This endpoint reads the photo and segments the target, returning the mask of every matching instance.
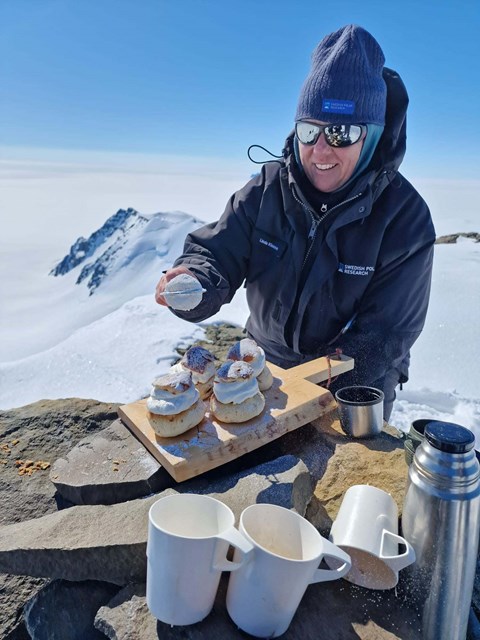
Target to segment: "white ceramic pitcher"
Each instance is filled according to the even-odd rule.
[[[147,605],[153,616],[162,622],[174,625],[189,625],[200,621],[207,616],[213,606],[222,571],[235,571],[254,549],[234,527],[234,513],[225,505],[212,497],[194,494],[178,494],[162,498],[152,505],[149,512],[149,524],[147,548]],[[235,562],[231,562],[226,559],[229,543],[236,548]]]
[[[340,578],[347,573],[351,566],[348,555],[323,538],[309,522],[298,514],[283,507],[267,504],[256,504],[244,509],[240,519],[240,532],[255,549],[235,573],[230,574],[227,596],[227,609],[232,620],[244,631],[260,638],[273,638],[285,633],[309,584]],[[322,559],[327,556],[335,559],[341,566],[333,570],[318,568]],[[233,558],[239,563],[242,559],[241,552],[237,548]]]

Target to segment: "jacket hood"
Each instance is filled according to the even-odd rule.
[[[386,67],[384,67],[383,76],[387,86],[387,94],[386,117],[385,128],[376,152],[373,157],[371,165],[374,168],[397,172],[405,155],[406,147],[406,114],[409,100],[406,88],[398,73]]]
[[[392,181],[402,162],[406,149],[406,113],[409,100],[405,86],[398,73],[384,66],[383,76],[387,86],[387,97],[385,127],[368,169],[357,179],[363,184],[367,183],[372,185],[382,174],[386,179],[382,187]],[[291,164],[294,153],[293,141],[294,137],[294,131],[292,131],[287,138],[283,154],[289,173],[289,182],[295,182],[291,174]]]

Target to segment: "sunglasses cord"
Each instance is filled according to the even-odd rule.
[[[250,145],[247,151],[247,155],[250,161],[256,164],[263,164],[277,162],[281,164],[284,161],[279,159],[283,159],[283,155],[276,155],[271,152],[263,146],[256,144]],[[254,148],[260,148],[274,158],[276,158],[275,160],[271,160],[257,161],[252,158],[250,154],[250,150]]]

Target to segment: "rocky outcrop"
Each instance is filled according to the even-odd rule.
[[[224,362],[229,348],[236,342],[247,337],[245,329],[231,324],[222,323],[207,325],[205,329],[205,338],[196,342],[193,344],[201,346],[211,351],[218,362]],[[188,348],[178,348],[179,355],[183,355]]]
[[[0,528],[0,572],[75,581],[90,580],[104,580],[121,586],[146,577],[146,547],[149,509],[156,500],[163,496],[177,492],[171,488],[160,494],[110,506],[78,506],[32,520]],[[311,496],[312,488],[307,470],[304,464],[293,456],[285,456],[274,461],[228,478],[202,486],[203,482],[195,481],[177,486],[178,492],[206,493],[221,500],[231,508],[237,519],[246,506],[258,502],[267,502],[290,508],[296,508],[300,513],[304,513]]]
[[[0,412],[0,525],[7,525],[51,513],[66,505],[65,501],[56,494],[54,486],[49,479],[49,467],[19,474],[22,465],[16,465],[19,460],[53,464],[56,459],[67,454],[73,446],[86,436],[102,430],[117,417],[116,406],[91,400],[72,399],[68,400],[44,400],[13,410]],[[28,637],[22,618],[22,607],[45,583],[45,579],[0,574],[0,637],[12,640],[22,640]]]
[[[77,505],[112,504],[125,501],[158,492],[173,484],[172,478],[148,452],[145,448],[131,433],[119,419],[100,432],[84,438],[63,458],[58,458],[51,468],[50,478],[58,493],[71,502]]]
[[[324,534],[328,533],[337,514],[344,495],[348,488],[353,485],[369,484],[382,489],[391,494],[398,506],[400,516],[404,499],[408,468],[405,462],[402,434],[398,433],[381,433],[379,437],[371,440],[351,440],[346,438],[341,429],[338,421],[331,422],[325,419],[320,419],[312,424],[316,427],[326,445],[335,448],[326,465],[325,471],[317,483],[307,516],[310,521]]]
[[[458,233],[441,236],[436,239],[436,244],[452,244],[456,243],[459,237],[471,239],[475,242],[480,242],[480,233],[474,232],[462,232]]]
[[[269,502],[298,510],[327,535],[345,491],[353,484],[368,483],[391,492],[401,509],[407,471],[401,434],[393,430],[369,441],[352,440],[342,433],[334,412],[236,460],[186,482],[174,483],[116,417],[115,406],[85,401],[71,400],[40,403],[0,415],[2,434],[4,465],[2,507],[10,499],[0,532],[0,571],[7,572],[7,592],[0,590],[0,616],[4,615],[0,636],[15,640],[27,638],[27,628],[20,623],[20,609],[30,596],[25,612],[27,624],[33,638],[75,638],[73,628],[82,629],[83,638],[109,637],[124,640],[148,640],[152,638],[206,640],[243,637],[229,618],[224,604],[228,575],[223,576],[212,613],[201,623],[184,628],[171,628],[153,619],[145,602],[145,577],[148,510],[155,500],[176,491],[208,494],[228,504],[238,518],[244,507],[256,502]],[[420,638],[418,616],[398,590],[382,592],[364,590],[342,580],[309,586],[285,639],[318,639],[320,630],[323,638],[379,640]],[[28,472],[32,465],[23,466],[25,473],[19,475],[17,452],[26,461],[51,463],[50,468]],[[3,603],[17,601],[16,610],[3,611]],[[28,499],[30,490],[38,497],[36,504]],[[54,613],[59,610],[58,602],[68,619]],[[46,579],[54,581],[38,591]]]
[[[0,411],[0,466],[1,470],[0,485],[0,524],[9,524],[58,510],[58,506],[54,486],[49,479],[49,469],[58,458],[66,456],[73,447],[85,436],[94,434],[111,424],[117,417],[116,405],[89,400],[71,399],[69,400],[43,400],[11,411]],[[45,462],[45,468],[28,471],[29,467],[24,467],[27,462]],[[27,473],[20,473],[21,467],[25,468]]]
[[[420,622],[416,613],[399,598],[394,590],[387,592],[369,592],[341,580],[327,583],[313,584],[308,587],[290,627],[281,639],[287,640],[415,640],[420,640]],[[148,611],[145,595],[145,584],[130,585],[116,595],[111,602],[100,608],[95,619],[95,627],[100,630],[111,640],[219,640],[244,640],[247,636],[235,626],[229,617],[225,604],[228,576],[224,575],[221,580],[215,603],[212,612],[200,623],[186,627],[171,627],[155,620]]]
[[[87,238],[81,237],[74,242],[68,253],[52,270],[49,275],[62,276],[69,273],[75,276],[76,284],[87,288],[90,296],[117,276],[127,268],[130,294],[124,299],[119,291],[118,305],[130,299],[132,291],[136,291],[136,295],[150,293],[155,287],[157,276],[165,266],[171,265],[179,252],[181,238],[200,226],[200,221],[184,212],[160,212],[143,216],[133,208],[119,210]],[[133,283],[138,283],[138,286],[131,288]]]
[[[64,275],[76,267],[94,254],[98,247],[114,234],[121,231],[125,234],[126,228],[138,220],[146,224],[147,219],[143,217],[134,209],[128,208],[127,210],[119,209],[116,213],[106,220],[102,227],[91,234],[88,239],[80,236],[71,247],[69,253],[51,270],[50,275],[57,276]]]

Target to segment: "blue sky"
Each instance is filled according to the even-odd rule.
[[[226,159],[243,158],[249,144],[259,143],[278,153],[292,125],[299,90],[308,71],[311,53],[322,36],[350,22],[362,25],[376,37],[385,52],[386,64],[400,72],[410,94],[407,165],[424,177],[478,178],[480,163],[480,7],[478,0],[365,0],[361,1],[257,0],[0,0],[0,145],[5,146],[222,157]]]

